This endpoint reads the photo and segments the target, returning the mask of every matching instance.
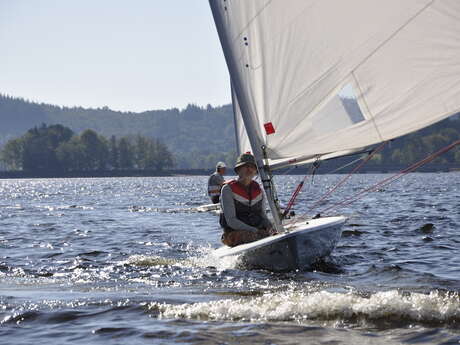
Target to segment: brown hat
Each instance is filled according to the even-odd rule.
[[[248,164],[252,164],[253,165],[257,168],[257,166],[255,158],[252,154],[248,153],[243,153],[245,154],[242,154],[237,158],[236,163],[234,167],[235,172],[236,172],[238,167]]]

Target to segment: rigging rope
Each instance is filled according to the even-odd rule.
[[[447,152],[456,146],[460,144],[460,140],[456,141],[421,160],[417,162],[405,169],[383,180],[378,183],[359,192],[352,196],[353,197],[346,198],[341,202],[335,204],[321,211],[321,213],[327,212],[332,210],[340,206],[346,206],[359,199],[363,195],[369,192],[377,190],[380,187],[385,186],[395,181],[401,177],[415,170],[421,166],[430,162],[439,156]]]
[[[282,215],[282,218],[286,218],[295,201],[295,200],[303,187],[304,183],[309,175],[313,176],[312,177],[312,183],[316,171],[319,167],[319,157],[311,166],[309,174],[307,174],[299,184],[295,190],[289,201],[287,206],[284,211]]]
[[[327,173],[328,174],[333,174],[352,165],[359,161],[364,160],[362,159],[366,156],[363,155],[362,156],[344,165],[337,168],[332,171]]]
[[[318,205],[325,199],[341,186],[356,172],[369,161],[372,157],[383,149],[388,142],[389,141],[384,141],[386,142],[383,142],[377,147],[370,152],[369,153],[365,159],[358,165],[347,175],[341,180],[333,187],[327,192],[317,201],[311,206],[309,207],[307,211],[302,217],[304,217],[307,213],[313,209]]]

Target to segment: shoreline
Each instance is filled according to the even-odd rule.
[[[89,171],[58,172],[54,171],[40,172],[18,171],[0,171],[0,179],[17,179],[40,178],[93,178],[116,177],[163,177],[186,176],[208,176],[213,173],[213,169],[176,169],[172,170],[111,170]],[[460,165],[454,164],[446,164],[442,165],[436,164],[421,167],[413,172],[433,173],[460,172]],[[361,169],[357,174],[397,173],[407,168],[407,166],[381,166],[383,167],[368,166]],[[299,167],[294,169],[284,169],[274,172],[274,175],[284,175],[287,171],[289,175],[305,175],[309,174],[309,169],[305,167]],[[328,174],[335,169],[331,168],[329,169],[321,169],[315,174]],[[348,174],[350,169],[339,172],[335,172],[335,174]]]

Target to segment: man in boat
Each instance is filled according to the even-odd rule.
[[[218,162],[216,165],[216,171],[209,177],[208,182],[208,194],[211,199],[212,203],[215,204],[219,203],[220,195],[221,193],[221,189],[225,181],[223,176],[224,176],[226,169],[226,164],[223,162]]]
[[[248,153],[239,156],[236,162],[234,170],[238,176],[237,179],[229,181],[223,186],[221,194],[221,201],[222,212],[220,216],[220,224],[224,231],[222,238],[222,242],[226,245],[233,247],[240,244],[252,242],[268,236],[275,233],[271,222],[268,220],[265,209],[265,199],[264,194],[258,183],[252,179],[257,175],[257,168],[254,156]]]

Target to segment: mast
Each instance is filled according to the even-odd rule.
[[[241,112],[243,120],[253,152],[264,189],[266,193],[269,206],[273,217],[275,229],[279,232],[283,230],[280,215],[280,211],[273,186],[272,178],[265,151],[266,147],[261,141],[256,130],[255,124],[250,115],[250,107],[246,94],[243,90],[243,82],[239,73],[237,64],[233,56],[227,33],[223,19],[223,11],[227,11],[226,7],[223,8],[219,6],[219,1],[215,0],[209,0],[210,5],[222,47],[229,71],[231,80]]]

